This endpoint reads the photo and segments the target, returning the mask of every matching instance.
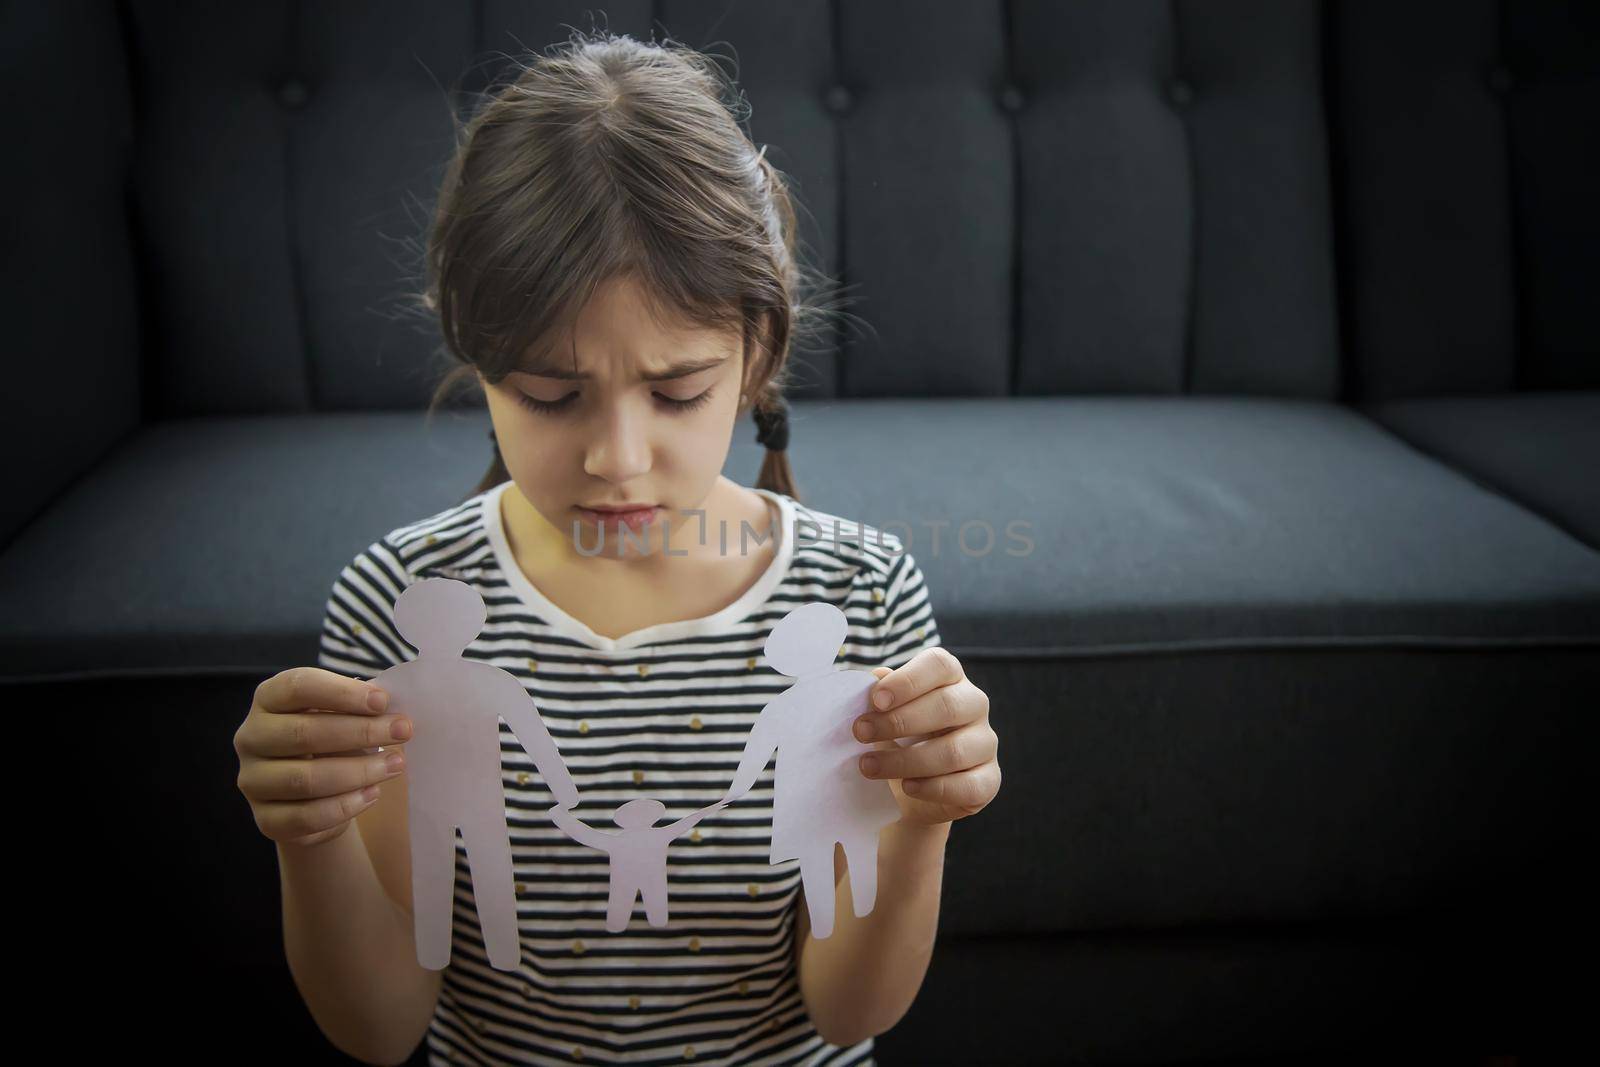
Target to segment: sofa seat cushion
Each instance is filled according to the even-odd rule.
[[[462,499],[480,476],[488,460],[487,419],[436,416],[429,431],[420,412],[189,418],[150,425],[114,449],[104,462],[33,521],[0,555],[0,586],[8,608],[0,621],[0,677],[78,677],[106,674],[270,674],[291,665],[314,663],[322,611],[334,577],[360,550],[389,530]]]
[[[1600,556],[1539,516],[1414,449],[1359,414],[1323,402],[1248,398],[1046,398],[811,401],[794,405],[791,453],[803,502],[899,535],[925,571],[944,643],[971,656],[1046,657],[1191,648],[1426,643],[1485,645],[1600,640]],[[113,672],[251,672],[313,661],[322,607],[337,571],[373,539],[463,500],[487,463],[487,414],[386,413],[189,419],[146,427],[21,532],[0,556],[0,586],[8,606],[0,629],[0,673],[9,678]],[[725,470],[748,485],[760,460],[752,427],[742,427]]]
[[[1518,502],[1600,549],[1600,391],[1554,391],[1420,398],[1373,404],[1363,410],[1420,450],[1459,469],[1488,488]]]
[[[1600,556],[1547,521],[1417,450],[1349,408],[1315,401],[1235,397],[1127,397],[1102,395],[998,399],[832,400],[801,406],[793,417],[791,451],[801,494],[825,511],[877,524],[906,539],[897,519],[913,527],[908,546],[925,572],[945,642],[981,656],[1064,656],[1235,648],[1424,644],[1457,646],[1600,641]],[[1032,552],[1013,557],[1007,523],[1027,521]],[[963,524],[986,522],[995,532],[995,548],[983,556],[984,529],[970,525],[964,550],[957,537]],[[754,475],[754,457],[737,473]]]

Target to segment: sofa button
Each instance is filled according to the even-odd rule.
[[[307,84],[298,78],[289,78],[280,85],[277,94],[279,102],[285,107],[291,109],[298,109],[302,107],[308,102],[310,93]]]
[[[855,101],[854,95],[848,87],[843,85],[836,85],[829,88],[825,95],[825,105],[828,111],[835,115],[841,116],[847,114],[853,109]]]
[[[1026,98],[1019,86],[1013,85],[1007,85],[1001,91],[999,97],[1000,107],[1007,113],[1016,114],[1022,111],[1026,103]]]
[[[1488,72],[1488,84],[1491,91],[1498,95],[1507,95],[1514,87],[1514,79],[1509,69],[1502,65],[1494,65]]]
[[[1194,100],[1194,92],[1189,83],[1180,79],[1175,79],[1167,86],[1167,95],[1170,102],[1177,107],[1186,107]]]

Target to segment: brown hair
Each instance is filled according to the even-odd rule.
[[[782,408],[791,345],[824,309],[803,300],[801,287],[823,279],[797,256],[796,215],[786,180],[742,128],[750,112],[742,94],[712,57],[669,40],[646,43],[624,36],[574,31],[569,41],[514,60],[515,79],[483,93],[477,111],[464,127],[457,121],[457,147],[446,169],[426,248],[427,281],[419,302],[438,317],[448,356],[458,363],[438,384],[429,407],[429,416],[457,385],[482,378],[492,385],[566,329],[601,282],[626,274],[638,279],[658,311],[672,310],[692,325],[740,330],[744,340],[746,412],[770,414]],[[785,450],[766,451],[757,486],[795,497],[797,492]],[[496,443],[491,463],[472,496],[510,478]]]

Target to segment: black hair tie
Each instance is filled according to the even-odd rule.
[[[753,415],[758,427],[757,442],[772,451],[785,451],[789,442],[788,404],[780,397],[772,410],[754,409]]]

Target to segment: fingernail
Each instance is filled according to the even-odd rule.
[[[873,740],[875,732],[872,723],[863,718],[856,720],[854,731],[855,735],[860,741],[867,742]]]
[[[879,762],[876,756],[870,755],[862,756],[861,763],[861,767],[863,774],[870,777],[876,775],[879,769]]]
[[[873,697],[874,704],[880,711],[888,708],[892,702],[892,694],[886,690],[879,690]]]
[[[369,691],[367,698],[367,704],[370,709],[376,712],[382,712],[387,705],[388,699],[388,694],[384,691],[380,689],[373,689]]]
[[[385,762],[389,773],[393,774],[399,772],[404,764],[404,758],[403,753],[397,750],[387,754]]]
[[[412,730],[410,720],[402,718],[398,718],[392,723],[391,730],[391,734],[394,739],[401,740],[408,739],[411,735]]]
[[[902,790],[909,795],[914,795],[921,791],[921,783],[916,780],[902,780]]]

